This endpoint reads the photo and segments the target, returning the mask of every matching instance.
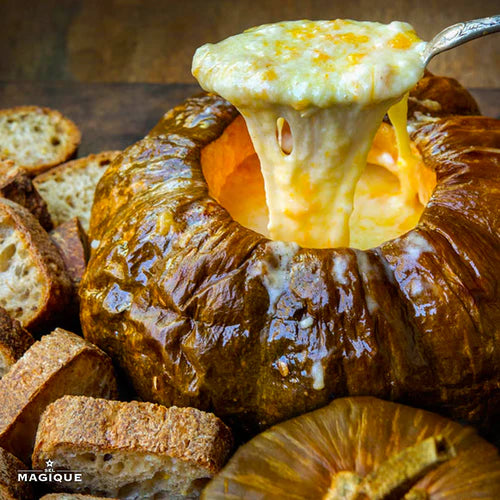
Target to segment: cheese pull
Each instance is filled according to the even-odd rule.
[[[353,208],[353,199],[357,183],[365,167],[367,154],[376,131],[386,110],[379,105],[368,111],[361,111],[355,106],[345,106],[337,108],[314,109],[306,119],[297,109],[278,107],[256,110],[240,109],[244,117],[256,152],[260,160],[266,195],[266,202],[269,213],[268,233],[273,240],[294,241],[302,245],[314,247],[348,246],[350,240],[349,221]],[[275,140],[277,124],[284,119],[291,129],[291,141],[288,135],[289,152],[283,149],[280,139],[281,132]]]
[[[204,89],[218,93],[235,105],[244,117],[254,147],[260,161],[269,216],[268,233],[273,240],[295,241],[303,246],[319,248],[348,246],[352,243],[350,227],[356,188],[365,168],[371,144],[384,115],[418,80],[423,73],[422,53],[426,44],[420,41],[409,24],[396,22],[386,25],[377,23],[337,20],[333,21],[297,21],[277,23],[254,28],[214,45],[208,44],[198,49],[193,60],[193,72]],[[411,197],[415,170],[407,137],[398,132],[399,164],[401,187],[405,196]],[[404,104],[398,104],[392,113],[400,128],[405,111]]]

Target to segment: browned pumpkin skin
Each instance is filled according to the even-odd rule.
[[[325,404],[333,398],[348,395],[373,395],[438,410],[452,417],[485,424],[500,408],[500,363],[499,232],[498,215],[500,176],[498,152],[491,149],[500,147],[500,122],[484,117],[449,117],[429,122],[413,134],[426,163],[437,171],[438,185],[416,229],[367,252],[348,248],[298,249],[290,263],[279,261],[274,253],[280,245],[238,224],[210,197],[200,164],[200,149],[217,138],[236,115],[235,108],[213,94],[191,98],[168,113],[146,138],[126,150],[107,172],[98,186],[92,215],[91,240],[98,243],[81,286],[81,317],[85,336],[109,353],[128,375],[141,398],[165,404],[188,405],[213,411],[228,423],[253,432]],[[274,270],[281,265],[286,270],[285,288],[273,305],[267,290],[263,269]],[[324,389],[314,389],[313,363],[323,366]],[[466,90],[451,87],[440,99],[447,106]],[[345,265],[345,276],[335,276],[339,258]],[[433,91],[446,80],[430,76]],[[306,329],[301,321],[312,317],[313,324]]]
[[[500,460],[496,448],[479,437],[471,427],[465,427],[432,413],[370,397],[339,398],[328,406],[278,425],[262,433],[240,448],[225,467],[204,490],[202,498],[209,500],[226,499],[270,499],[285,498],[291,500],[318,499],[374,498],[361,495],[345,495],[328,496],[329,489],[336,478],[348,472],[363,478],[377,472],[386,461],[405,450],[429,438],[443,438],[454,451],[455,456],[433,467],[422,475],[408,473],[412,468],[393,463],[394,471],[384,474],[379,482],[379,491],[386,489],[387,494],[376,498],[436,500],[440,499],[467,500],[478,498],[493,500],[500,498]],[[407,479],[398,494],[389,494],[390,475]],[[419,463],[418,454],[413,461]]]

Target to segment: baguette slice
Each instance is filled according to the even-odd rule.
[[[5,309],[0,307],[0,377],[1,379],[10,368],[24,353],[34,342],[32,335],[22,327],[20,323],[16,320],[12,319]]]
[[[50,493],[40,498],[40,500],[119,500],[108,497],[99,497],[91,495],[80,494],[72,493]]]
[[[4,449],[0,448],[0,498],[3,500],[30,500],[34,498],[34,495],[30,483],[18,481],[17,472],[22,470],[26,470],[28,468],[20,460]]]
[[[27,463],[29,463],[39,419],[45,408],[52,402],[66,394],[90,395],[100,397],[111,398],[117,396],[117,387],[111,360],[104,352],[75,334],[57,328],[53,333],[46,335],[32,346],[0,381],[0,399],[3,403],[0,407],[0,445]],[[76,430],[82,430],[86,423],[80,420]]]
[[[18,168],[6,171],[3,175],[0,171],[0,196],[15,202],[24,207],[32,213],[46,231],[50,231],[53,227],[52,221],[45,202],[33,185],[31,178],[24,169]]]
[[[75,217],[79,217],[84,229],[88,231],[91,210],[96,186],[98,182],[111,162],[121,152],[117,151],[108,151],[69,162],[52,169],[36,177],[34,183],[37,189],[48,205],[49,211],[56,226]]]
[[[89,246],[87,236],[80,222],[78,216],[57,226],[50,234],[52,240],[58,249],[63,259],[69,276],[77,293],[82,278],[85,271],[89,256]]]
[[[109,401],[94,398],[66,396],[51,404],[42,416],[37,434],[33,458],[34,467],[40,466],[48,459],[54,460],[55,467],[83,472],[83,482],[65,483],[66,490],[123,498],[151,499],[156,498],[197,498],[206,482],[221,469],[228,457],[232,446],[231,431],[215,415],[192,408],[166,407],[150,403]]]
[[[0,110],[0,161],[9,160],[13,161],[17,166],[24,167],[31,175],[35,175],[67,160],[73,156],[81,140],[81,133],[74,123],[59,112],[51,109],[34,106],[22,106],[9,109]]]
[[[64,309],[70,301],[73,289],[70,279],[67,274],[64,263],[57,249],[33,215],[23,207],[9,200],[0,198],[0,306],[6,309],[11,316],[19,321],[26,329],[35,330],[53,321]]]

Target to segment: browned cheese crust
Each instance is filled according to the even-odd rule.
[[[45,202],[36,189],[29,175],[22,169],[14,169],[9,172],[4,174],[0,171],[0,197],[6,198],[23,206],[32,213],[46,231],[50,231],[53,227],[52,221]]]
[[[54,455],[53,451],[65,447],[76,452],[91,451],[95,453],[110,453],[128,451],[141,453],[149,453],[172,457],[198,466],[206,470],[211,476],[219,471],[225,463],[232,448],[232,440],[231,431],[214,415],[191,408],[166,407],[150,403],[132,401],[128,402],[111,401],[95,398],[67,396],[51,404],[44,413],[38,429],[33,456],[33,467],[43,467],[44,461]]]
[[[26,330],[22,326],[18,321],[10,317],[6,310],[0,307],[0,350],[5,360],[10,360],[11,365],[15,363],[34,342],[32,335]]]
[[[25,208],[9,200],[0,198],[0,211],[7,215],[13,223],[13,227],[23,238],[30,253],[34,264],[38,269],[42,276],[40,287],[44,290],[44,294],[39,307],[32,311],[22,325],[31,331],[38,330],[48,324],[52,324],[57,316],[62,314],[66,306],[71,300],[73,289],[62,258],[49,236],[32,214]],[[16,317],[16,311],[9,311],[12,316]],[[8,309],[8,304],[4,306]]]
[[[500,158],[500,121],[478,116],[448,116],[417,121],[409,115],[416,130],[413,136],[427,165],[437,172],[437,186],[415,230],[366,252],[349,248],[319,249],[300,248],[289,262],[282,262],[276,250],[280,245],[240,225],[209,194],[200,163],[200,150],[219,136],[238,113],[229,103],[211,94],[191,98],[169,112],[145,139],[127,149],[105,174],[97,189],[90,232],[95,248],[81,287],[81,316],[85,336],[108,352],[126,372],[142,398],[168,405],[185,405],[213,411],[231,425],[253,431],[326,404],[330,399],[346,395],[372,395],[437,410],[450,416],[487,425],[500,408],[500,348],[499,226]],[[419,101],[429,95],[452,113],[454,102],[474,102],[464,89],[442,78],[429,76],[416,88]],[[282,269],[287,283],[274,302],[266,290],[266,270]],[[347,271],[340,279],[335,272],[335,262],[341,262]],[[324,385],[314,383],[318,370],[323,375]]]
[[[76,335],[61,329],[56,329],[52,334],[46,335],[39,341],[34,344],[0,381],[0,398],[2,402],[0,409],[0,445],[24,461],[29,462],[39,419],[45,408],[53,401],[67,394],[85,395],[112,398],[117,396],[117,390],[112,363],[108,356],[99,349]]]

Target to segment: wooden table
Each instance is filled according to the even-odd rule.
[[[0,109],[20,105],[33,104],[55,108],[72,119],[82,130],[82,142],[77,156],[83,156],[105,150],[122,149],[142,138],[159,120],[164,113],[187,97],[202,90],[195,84],[94,83],[54,82],[0,82]],[[472,89],[472,93],[479,103],[483,114],[500,118],[500,89]]]

